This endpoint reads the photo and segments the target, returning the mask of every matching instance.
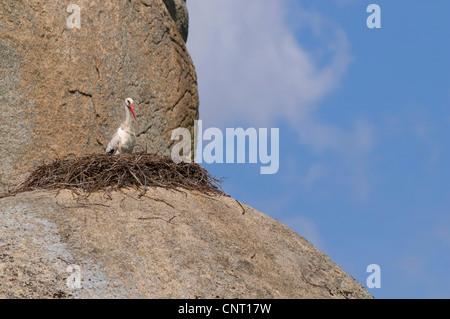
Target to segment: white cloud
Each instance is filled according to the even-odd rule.
[[[289,1],[255,0],[240,1],[236,0],[188,0],[190,16],[190,32],[188,47],[197,69],[201,104],[200,117],[212,125],[228,125],[236,123],[261,127],[277,124],[279,120],[289,120],[294,127],[300,121],[315,125],[316,123],[307,121],[319,102],[337,86],[350,61],[347,38],[343,31],[316,13],[310,13],[298,7],[289,7]],[[297,10],[288,14],[298,18],[303,32],[307,29],[321,43],[318,51],[310,52],[301,45],[293,27],[287,24],[287,10]],[[325,61],[317,61],[323,55]],[[322,132],[328,138],[327,132]]]
[[[343,128],[340,123],[324,123],[317,112],[323,99],[339,87],[350,63],[349,43],[345,31],[337,24],[317,12],[309,11],[289,0],[189,0],[190,28],[187,46],[193,58],[198,75],[200,102],[200,116],[205,126],[226,127],[248,126],[259,127],[277,127],[286,122],[298,135],[292,137],[292,146],[306,145],[315,152],[332,151],[347,162],[358,163],[370,150],[374,142],[372,125],[366,120],[354,120],[350,128]],[[371,186],[365,179],[364,168],[360,165],[350,183],[360,190],[359,198],[367,198]],[[320,178],[311,174],[310,179]]]

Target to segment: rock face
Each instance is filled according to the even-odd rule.
[[[69,3],[57,0],[31,1],[3,0],[0,4],[0,131],[2,138],[0,142],[0,184],[11,185],[23,179],[23,173],[44,159],[55,157],[61,158],[69,154],[81,155],[96,152],[103,152],[106,145],[124,117],[123,101],[127,96],[134,99],[138,121],[135,125],[137,143],[147,150],[162,155],[170,155],[170,134],[174,128],[183,127],[193,130],[194,120],[198,118],[198,96],[196,75],[192,61],[185,47],[183,25],[178,15],[187,15],[187,11],[175,11],[178,27],[167,8],[180,8],[180,1],[144,0],[90,1],[86,0],[73,1],[78,7],[69,7]]]
[[[87,200],[76,196],[69,191],[52,192],[36,191],[0,199],[0,298],[233,298],[371,298],[370,294],[352,278],[310,243],[279,222],[245,205],[240,206],[234,199],[224,196],[208,196],[194,192],[150,188],[142,198],[136,198],[140,191],[130,190],[108,194],[94,193]],[[74,286],[74,279],[79,278],[79,286]]]

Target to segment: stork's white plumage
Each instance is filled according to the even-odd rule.
[[[133,99],[127,98],[124,103],[126,115],[125,121],[121,125],[109,143],[106,149],[106,153],[114,154],[115,155],[127,153],[132,153],[134,147],[136,142],[136,138],[135,133],[133,130],[131,121],[132,121],[130,112],[132,113],[136,121],[137,121],[133,105]]]

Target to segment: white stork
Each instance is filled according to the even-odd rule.
[[[125,121],[121,123],[121,125],[110,141],[106,149],[106,153],[112,154],[116,155],[126,153],[132,153],[134,147],[136,142],[136,137],[132,127],[131,118],[131,112],[137,122],[137,120],[133,105],[133,99],[129,98],[126,98],[124,103],[126,115]]]

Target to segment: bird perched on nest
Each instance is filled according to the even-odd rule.
[[[121,123],[121,125],[110,141],[106,149],[106,153],[117,155],[127,153],[132,153],[134,147],[136,143],[136,136],[133,130],[131,120],[131,112],[137,122],[133,104],[135,102],[130,98],[126,98],[124,104],[126,115],[125,121]]]

